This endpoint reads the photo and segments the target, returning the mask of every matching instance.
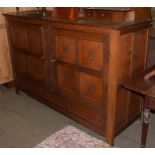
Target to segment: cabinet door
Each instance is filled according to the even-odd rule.
[[[105,93],[106,85],[107,62],[108,60],[108,39],[107,35],[99,35],[88,33],[84,33],[76,31],[62,30],[57,30],[56,33],[55,39],[56,45],[55,50],[56,48],[56,57],[57,61],[56,65],[58,65],[57,69],[58,85],[64,92],[69,92],[75,95],[73,97],[77,97],[83,100],[93,103],[98,106],[99,106],[104,102],[102,102],[104,91]]]
[[[11,38],[13,46],[14,62],[16,71],[18,75],[22,75],[23,74],[26,78],[24,79],[26,84],[24,87],[26,87],[26,86],[28,82],[34,84],[35,81],[39,86],[44,85],[45,85],[45,73],[43,47],[43,27],[38,25],[25,24],[16,22],[14,22],[10,24],[11,36]],[[21,81],[20,79],[22,78],[23,80],[23,76],[17,76],[17,81]]]

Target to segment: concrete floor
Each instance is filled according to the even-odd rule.
[[[22,92],[20,95],[16,95],[14,89],[8,89],[0,85],[0,92],[1,90],[0,97],[0,148],[27,148],[27,147],[31,148],[38,144],[52,134],[60,129],[61,129],[67,125],[72,125],[99,139],[103,139],[105,138],[91,131],[83,126],[72,120],[44,105]],[[137,120],[130,126],[115,138],[114,147],[123,148],[136,148],[140,147],[141,124],[141,120]],[[151,117],[147,142],[147,147],[155,147],[155,124],[154,122],[155,118],[155,114],[151,114]]]

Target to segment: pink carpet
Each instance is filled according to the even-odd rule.
[[[69,125],[64,128],[60,130],[52,135],[36,146],[36,148],[104,148],[109,147],[109,145],[103,141],[97,139],[76,128],[72,126]]]

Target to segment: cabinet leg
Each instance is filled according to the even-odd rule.
[[[106,136],[106,142],[111,146],[113,146],[114,140],[114,136]]]
[[[106,140],[110,147],[112,147],[114,142],[114,139],[110,139],[112,140]]]
[[[143,117],[142,131],[141,138],[141,147],[144,148],[146,144],[147,135],[149,124],[150,113],[150,109],[144,108]]]

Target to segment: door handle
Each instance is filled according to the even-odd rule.
[[[51,59],[51,63],[56,63],[56,59]]]
[[[41,57],[42,62],[44,59],[45,61],[45,57]]]

